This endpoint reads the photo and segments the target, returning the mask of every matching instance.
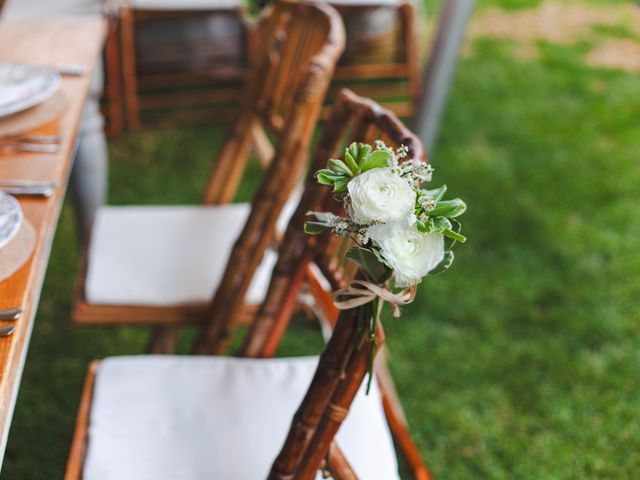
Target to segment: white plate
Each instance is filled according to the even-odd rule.
[[[48,99],[60,86],[60,74],[54,70],[26,65],[16,64],[0,64],[0,117],[7,116],[30,108]]]
[[[16,199],[13,197],[0,190],[0,248],[4,247],[13,237],[19,229],[23,220],[23,214],[20,206]]]

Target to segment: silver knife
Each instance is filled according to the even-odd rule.
[[[20,308],[9,308],[11,309],[0,310],[0,320],[4,320],[13,321],[18,320],[22,315],[22,309]]]
[[[12,325],[7,325],[3,326],[0,326],[0,337],[4,337],[12,335],[14,333],[15,327]]]

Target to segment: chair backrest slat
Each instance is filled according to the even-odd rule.
[[[265,59],[271,55],[281,55],[275,75],[277,79],[271,85],[291,85],[280,96],[267,92],[251,98],[266,101],[259,109],[277,111],[285,120],[274,154],[263,181],[252,202],[251,211],[244,228],[233,248],[222,279],[213,299],[207,323],[201,330],[194,346],[194,353],[220,354],[224,351],[233,328],[243,309],[246,292],[265,251],[273,241],[278,218],[307,164],[309,143],[337,60],[344,46],[344,28],[336,11],[327,5],[303,1],[281,0],[272,5],[267,28],[280,43],[277,50],[267,49]],[[317,44],[288,49],[290,42],[299,43],[299,35],[283,35],[283,27],[301,32],[307,30]],[[220,173],[219,182],[236,181],[237,165],[229,171]],[[257,78],[268,78],[274,71],[267,66],[256,71]],[[244,119],[250,124],[257,122],[256,117],[247,115]],[[248,141],[241,141],[241,148],[248,149]],[[282,97],[290,97],[290,103],[283,102]],[[290,75],[297,80],[290,84]],[[263,83],[256,82],[257,89]]]

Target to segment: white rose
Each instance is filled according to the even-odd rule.
[[[381,255],[389,266],[394,270],[395,282],[396,286],[403,288],[416,284],[442,261],[444,257],[444,235],[435,233],[425,234],[421,232],[414,226],[399,228],[404,223],[398,223],[383,229],[370,228],[370,236],[379,246]]]
[[[374,223],[381,223],[394,222],[401,218],[405,218],[411,213],[415,206],[416,194],[407,181],[392,173],[388,168],[376,168],[367,171],[355,177],[349,182],[347,187],[351,201],[349,214],[354,222],[363,225]]]

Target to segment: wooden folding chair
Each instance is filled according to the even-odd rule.
[[[287,430],[295,408],[303,397],[318,363],[318,357],[286,359],[255,359],[224,357],[135,356],[108,359],[90,368],[81,403],[67,470],[67,479],[97,480],[103,475],[119,478],[173,478],[179,474],[184,478],[260,478],[266,476],[272,459],[286,436],[285,448],[274,465],[271,478],[312,478],[325,456],[334,478],[361,478],[369,480],[392,480],[398,477],[396,460],[384,415],[386,410],[384,386],[374,382],[371,395],[359,395],[354,410],[337,437],[337,444],[329,449],[330,439],[314,439],[327,428],[312,415],[326,409],[333,420],[342,420],[364,374],[353,365],[347,354],[359,361],[366,356],[367,346],[356,352],[342,352],[351,341],[354,311],[348,311],[340,317],[303,404],[296,415],[287,438]],[[328,126],[323,133],[299,204],[279,249],[278,263],[273,272],[267,295],[260,308],[260,326],[272,326],[271,319],[287,319],[311,260],[315,260],[329,279],[341,278],[339,272],[351,277],[356,269],[338,269],[334,262],[344,250],[326,236],[308,237],[300,228],[306,211],[336,207],[326,202],[330,190],[315,183],[312,172],[341,150],[345,139],[371,140],[379,137],[391,145],[405,144],[414,158],[425,159],[420,143],[391,113],[347,91],[341,93]],[[251,345],[259,350],[268,336],[258,337],[252,332]],[[335,358],[343,359],[348,382],[344,383]],[[310,474],[304,477],[292,476],[302,465]],[[338,393],[348,386],[349,397],[334,397],[335,386]],[[430,478],[425,468],[417,478]]]
[[[135,130],[140,126],[141,120],[157,124],[178,122],[185,124],[216,120],[223,121],[234,115],[241,101],[242,90],[249,68],[249,51],[247,26],[244,20],[244,6],[241,0],[124,0],[119,8],[121,55],[125,113],[128,128]]]
[[[241,356],[267,358],[273,356],[288,325],[301,293],[305,288],[312,296],[312,307],[325,327],[334,325],[338,314],[327,288],[336,289],[346,287],[354,272],[354,264],[335,261],[349,249],[349,242],[334,238],[313,255],[305,247],[310,240],[303,229],[308,210],[317,210],[326,194],[326,189],[317,186],[313,178],[308,176],[304,195],[285,232],[266,296],[250,327],[250,331],[240,352]],[[341,90],[314,154],[311,172],[324,167],[327,159],[342,155],[341,148],[353,141],[370,141],[380,137],[392,146],[406,145],[415,158],[424,159],[425,155],[421,142],[395,116],[372,101],[359,97],[347,90]],[[398,443],[418,479],[429,479],[428,471],[412,438],[393,381],[387,368],[383,350],[377,369],[387,420]],[[216,308],[212,309],[211,316],[196,348],[197,353],[219,354],[225,352],[241,313],[241,304],[233,302],[232,288],[221,289],[217,293],[225,292]]]
[[[238,273],[248,292],[248,303],[259,304],[274,257],[274,253],[265,252],[274,238],[277,223],[282,211],[284,225],[295,203],[285,206],[306,164],[308,145],[336,62],[344,46],[344,31],[340,18],[331,7],[314,3],[283,0],[276,3],[264,15],[259,60],[248,84],[241,113],[227,135],[213,168],[204,198],[204,206],[182,207],[104,207],[98,211],[76,286],[73,319],[82,324],[137,325],[168,327],[156,333],[151,350],[157,353],[169,351],[178,327],[187,324],[196,324],[208,319],[212,297],[224,276],[223,290],[227,288],[228,273],[224,274],[228,257],[240,259]],[[268,168],[253,204],[227,204],[232,200],[246,165],[252,143]],[[255,309],[243,304],[243,312],[250,316]],[[273,147],[266,132],[276,140]],[[248,226],[234,245],[246,222]],[[248,289],[255,272],[257,277]]]

